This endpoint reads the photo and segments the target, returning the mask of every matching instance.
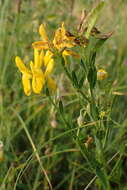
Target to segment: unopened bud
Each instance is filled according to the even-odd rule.
[[[57,126],[57,122],[54,118],[53,121],[52,119],[50,123],[52,128],[56,128]]]
[[[82,126],[84,123],[84,117],[81,115],[77,118],[77,122],[79,126]]]
[[[88,148],[93,142],[93,138],[90,136],[88,136],[88,138],[85,144],[86,148]]]
[[[97,79],[100,80],[104,80],[107,76],[107,72],[103,69],[99,69],[97,72]]]
[[[99,115],[100,119],[103,119],[105,117],[106,113],[103,111],[101,111]]]

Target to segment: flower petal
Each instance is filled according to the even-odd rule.
[[[48,42],[48,37],[46,33],[45,28],[43,24],[41,24],[39,28],[39,32],[41,36],[43,41]]]
[[[34,48],[34,65],[35,69],[40,69],[42,65],[44,57],[44,52],[45,51],[41,50],[40,54],[38,50]]]
[[[31,88],[30,79],[28,75],[23,74],[22,78],[22,82],[24,90],[24,92],[28,97],[31,93]]]
[[[70,55],[76,58],[79,58],[81,56],[75,52],[71,50],[64,50],[62,53],[63,56],[70,56]]]
[[[20,57],[16,56],[15,60],[16,64],[16,65],[20,71],[21,73],[29,75],[29,77],[33,76],[31,75],[31,71],[27,68],[23,62]]]
[[[60,28],[62,27],[59,28],[56,30],[54,38],[53,43],[56,49],[60,49],[63,48],[62,41],[63,43],[65,33],[64,28]]]
[[[46,53],[44,57],[44,65],[47,66],[47,65],[51,59],[53,55],[53,53],[52,52],[48,50],[47,52],[46,50]]]
[[[39,94],[40,94],[45,82],[44,77],[43,76],[39,77],[37,77],[34,75],[33,74],[32,82],[32,86],[34,93]]]
[[[39,52],[35,47],[34,49],[34,66],[35,68],[39,68]]]
[[[44,63],[44,53],[43,49],[42,49],[39,56],[39,69]]]
[[[34,93],[38,94],[42,92],[41,91],[43,87],[45,82],[44,77],[44,75],[41,69],[35,68],[33,63],[31,60],[30,66],[33,74],[32,81],[32,86]]]
[[[45,77],[49,76],[52,72],[54,67],[54,60],[52,58],[47,65],[44,75]]]
[[[45,49],[49,49],[49,43],[44,41],[38,41],[33,43],[32,42],[32,47],[38,49],[38,50]]]

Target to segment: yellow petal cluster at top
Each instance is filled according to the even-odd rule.
[[[31,45],[35,48],[39,50],[43,49],[47,50],[47,49],[51,51],[52,48],[53,50],[53,48],[62,53],[63,56],[70,56],[70,55],[77,58],[80,56],[75,52],[67,48],[71,48],[75,46],[76,46],[75,39],[76,39],[75,36],[69,34],[66,30],[64,26],[64,22],[63,24],[62,22],[61,27],[60,27],[56,30],[55,35],[53,41],[50,41],[48,38],[45,28],[43,24],[41,24],[39,28],[39,32],[41,36],[42,40],[40,41],[35,42]]]
[[[22,82],[25,94],[28,96],[30,95],[32,90],[30,89],[33,89],[33,92],[37,94],[40,94],[44,86],[45,82],[47,82],[48,86],[54,91],[56,88],[56,84],[53,78],[50,76],[53,70],[54,66],[54,61],[52,58],[52,54],[50,51],[46,51],[46,54],[42,49],[40,52],[36,49],[34,49],[34,62],[32,61],[31,60],[29,64],[30,66],[29,70],[25,65],[20,57],[16,56],[15,61],[18,68],[22,74]],[[31,82],[32,80],[32,84],[31,86]]]

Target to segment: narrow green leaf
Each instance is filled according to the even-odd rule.
[[[84,81],[86,77],[86,75],[83,75],[80,80],[79,83],[79,88],[82,88]]]
[[[95,87],[97,79],[97,74],[96,67],[94,66],[89,69],[88,77],[87,77],[90,84],[90,88],[93,89]]]
[[[107,177],[105,173],[103,173],[105,172],[101,170],[103,169],[97,168],[96,169],[96,174],[100,180],[101,184],[102,184],[103,188],[109,190],[109,182]]]
[[[74,86],[78,88],[78,82],[77,77],[75,71],[72,71],[72,79]]]
[[[99,118],[99,112],[97,106],[96,107],[95,103],[91,103],[90,105],[90,109],[91,115],[92,116],[94,120],[98,120]]]
[[[94,51],[93,50],[91,54],[90,52],[90,60],[89,61],[91,66],[94,66],[95,64],[96,52]]]
[[[59,103],[59,107],[60,113],[64,113],[64,110],[62,101],[60,99]]]
[[[50,95],[49,90],[50,89],[46,88],[46,95],[49,96]]]

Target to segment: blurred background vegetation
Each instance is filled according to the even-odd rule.
[[[4,144],[4,161],[0,163],[0,190],[10,190],[14,189],[21,190],[47,190],[49,187],[46,179],[42,172],[34,153],[24,128],[27,128],[32,141],[38,150],[40,159],[50,179],[54,190],[83,190],[95,176],[91,171],[79,152],[76,146],[56,111],[48,100],[46,96],[38,95],[33,95],[26,97],[23,92],[21,81],[21,77],[15,65],[15,56],[18,55],[23,58],[26,63],[32,58],[33,54],[31,43],[39,39],[38,28],[41,23],[46,23],[48,35],[52,38],[55,30],[64,20],[66,28],[70,31],[75,31],[78,26],[80,19],[82,10],[90,11],[100,0],[20,0],[0,0],[0,139]],[[106,81],[100,85],[100,90],[96,90],[99,102],[100,97],[103,110],[106,110],[112,119],[108,124],[110,129],[107,148],[105,152],[105,156],[107,161],[111,159],[114,154],[120,151],[120,155],[116,156],[108,167],[108,173],[112,189],[115,190],[127,190],[127,178],[126,174],[127,168],[127,140],[126,136],[127,132],[127,110],[126,108],[127,100],[127,28],[126,24],[127,18],[127,0],[107,0],[97,24],[98,28],[105,33],[115,29],[115,33],[112,36],[99,51],[96,62],[97,68],[104,68],[108,73],[108,77]],[[81,105],[75,92],[62,72],[58,68],[56,78],[59,89],[59,95],[63,99],[66,111],[66,118],[75,122],[78,118]],[[90,185],[89,190],[102,190],[97,179]],[[84,139],[84,144],[88,134],[83,129],[82,136]],[[96,155],[96,148],[92,153]]]

